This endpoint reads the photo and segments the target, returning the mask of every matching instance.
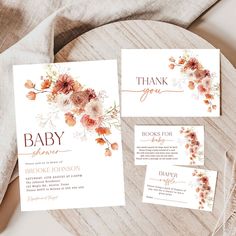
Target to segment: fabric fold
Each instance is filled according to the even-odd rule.
[[[223,209],[219,218],[212,233],[213,236],[222,235],[232,236],[236,235],[236,149],[232,148],[227,151],[225,155],[224,172],[224,202]]]

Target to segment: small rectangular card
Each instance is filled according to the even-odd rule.
[[[144,125],[135,125],[135,164],[138,165],[156,164],[181,165],[204,165],[204,126],[182,126]]]
[[[215,49],[123,49],[121,55],[121,91],[122,95],[121,99],[122,109],[121,113],[123,117],[179,117],[214,117],[220,115],[220,75],[219,71],[220,65],[219,60],[219,50]]]
[[[23,65],[14,66],[14,83],[18,152],[20,183],[21,207],[22,211],[94,207],[125,205],[123,167],[120,124],[120,115],[117,70],[117,62],[113,60],[102,61],[78,62],[47,64]]]
[[[167,166],[163,167],[155,165],[148,165],[146,171],[146,176],[145,180],[143,198],[143,202],[171,206],[187,208],[196,209],[207,211],[212,211],[213,207],[217,174],[217,172],[209,170],[175,166]]]

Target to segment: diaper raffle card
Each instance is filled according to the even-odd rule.
[[[177,165],[204,165],[204,126],[175,126],[141,125],[137,125],[135,128],[135,165],[144,165],[156,163],[160,164]]]
[[[161,167],[156,165],[147,166],[146,174],[143,197],[143,202],[171,206],[187,208],[196,209],[207,211],[212,211],[214,199],[216,182],[217,172],[208,170],[191,168],[174,166],[169,166]]]
[[[75,208],[114,206],[125,204],[124,195],[123,168],[120,123],[120,112],[118,90],[117,67],[115,59],[105,61],[77,62],[51,64],[19,65],[13,67],[17,134],[20,185],[21,207],[22,211]]]
[[[220,91],[219,58],[219,50],[215,49],[191,49],[187,50],[179,49],[123,49],[121,54],[122,64],[122,78],[121,89],[122,95],[121,99],[122,109],[121,114],[125,117],[142,117],[159,116],[192,117],[196,116],[201,117],[214,117],[220,115]]]

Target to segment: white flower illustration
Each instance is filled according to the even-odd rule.
[[[58,94],[56,97],[55,101],[56,101],[57,106],[60,110],[64,112],[68,112],[74,108],[74,106],[71,101],[70,99],[70,95],[72,94]]]
[[[103,114],[103,108],[102,104],[99,100],[95,99],[92,99],[87,105],[86,103],[85,109],[85,113],[92,119],[96,120],[102,116]]]

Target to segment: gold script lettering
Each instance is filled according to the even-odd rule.
[[[155,89],[149,88],[145,88],[141,90],[122,90],[122,92],[129,92],[142,93],[140,98],[140,102],[144,102],[147,98],[149,94],[156,94],[167,93],[180,92],[184,92],[184,90],[167,90]]]

